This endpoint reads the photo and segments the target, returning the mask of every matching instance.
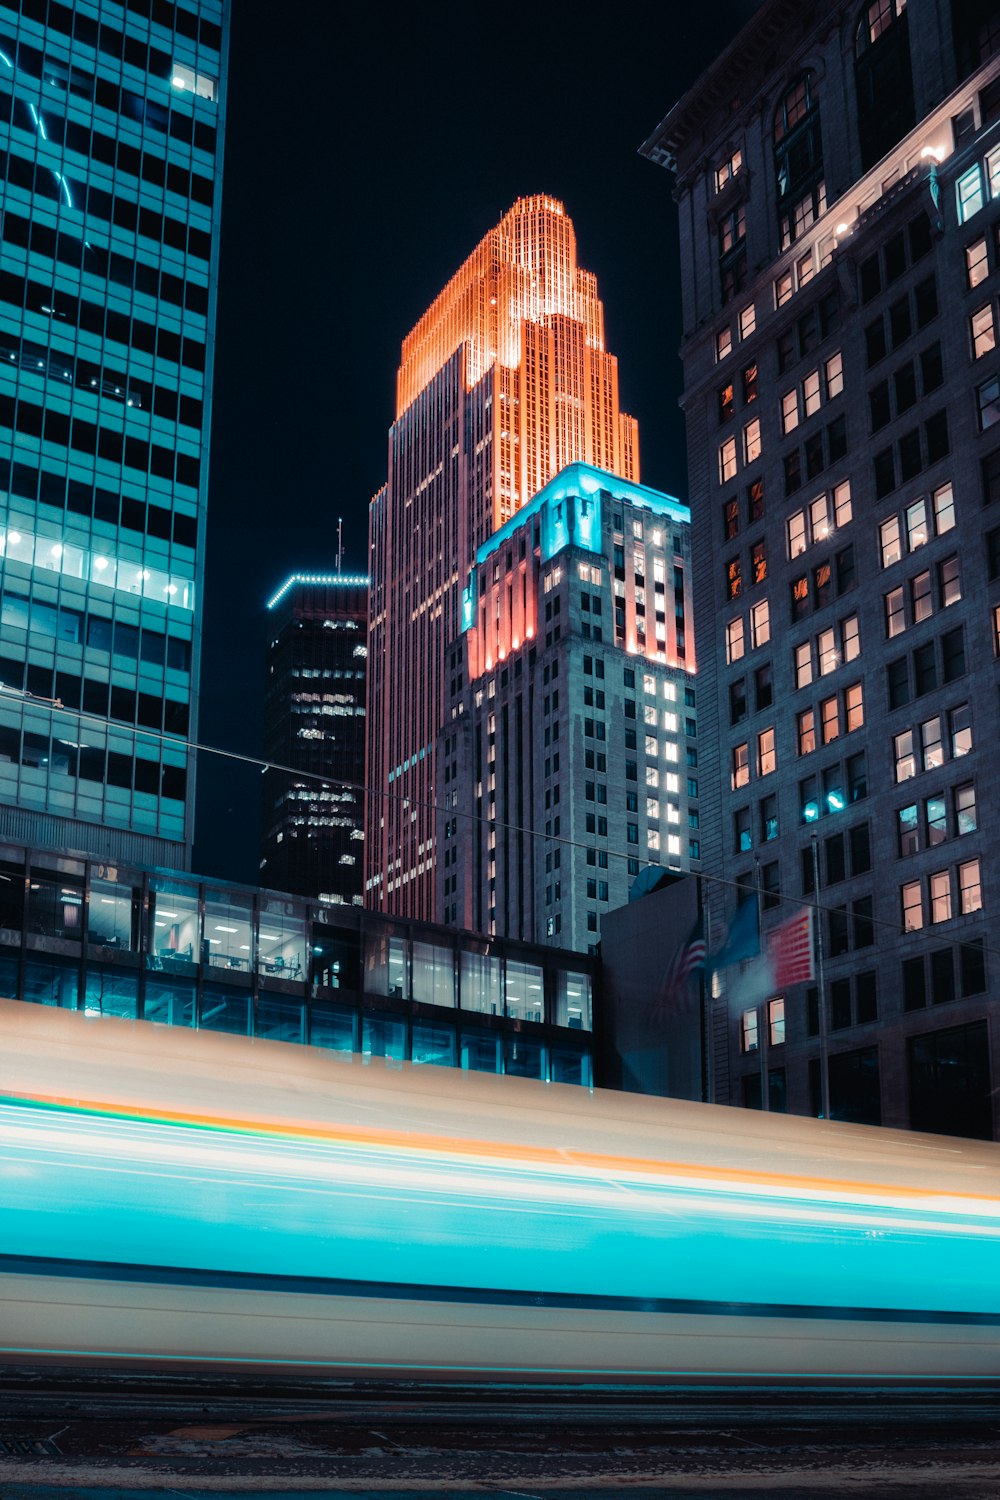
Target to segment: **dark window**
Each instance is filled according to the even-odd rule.
[[[926,991],[924,962],[922,956],[904,960],[902,964],[902,982],[904,1010],[911,1011],[923,1008],[926,1004]]]
[[[970,1024],[909,1038],[907,1045],[909,1070],[910,1124],[915,1130],[989,1140],[992,1134],[988,1038],[985,1019]]]

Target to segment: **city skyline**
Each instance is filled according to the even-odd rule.
[[[481,53],[499,75],[499,59],[485,19],[455,14],[431,31],[405,20],[384,35],[373,16],[352,13],[336,57],[326,45],[326,7],[300,3],[289,26],[271,33],[262,14],[233,14],[227,177],[223,229],[208,555],[209,575],[227,582],[209,602],[204,661],[214,689],[203,705],[202,739],[231,751],[254,751],[262,742],[258,667],[266,635],[265,604],[280,578],[294,571],[330,571],[335,562],[337,517],[344,516],[345,570],[366,573],[367,503],[384,476],[386,430],[391,422],[400,341],[475,243],[519,195],[546,190],[564,200],[607,308],[609,342],[622,358],[622,404],[643,427],[643,482],[684,497],[686,463],[679,391],[680,308],[673,287],[677,220],[656,173],[636,152],[670,97],[679,97],[755,8],[736,2],[678,34],[651,5],[635,9],[632,27],[608,38],[594,90],[615,96],[614,111],[591,110],[568,132],[564,91],[592,69],[593,41],[543,13],[534,28],[533,54],[544,59],[550,90],[527,64],[507,74],[473,130],[442,84],[478,70]],[[250,880],[257,862],[256,830],[246,826],[240,804],[256,805],[255,776],[218,757],[200,756],[198,869]],[[406,169],[400,167],[396,119],[373,98],[408,98],[419,78],[419,104],[408,119]],[[296,110],[281,113],[256,108],[273,75],[283,73],[298,79]],[[330,132],[352,143],[339,160],[336,194],[327,193]],[[261,183],[275,182],[274,212],[260,216]]]
[[[595,276],[578,262],[575,228],[562,203],[548,195],[520,196],[468,255],[403,340],[397,384],[397,413],[388,435],[387,480],[372,501],[370,512],[370,711],[368,722],[365,898],[375,908],[429,919],[436,912],[437,840],[434,805],[440,798],[437,745],[449,683],[460,669],[463,594],[478,549],[528,504],[538,491],[569,464],[586,460],[625,478],[638,478],[638,424],[619,406],[617,358],[605,346],[603,309]]]

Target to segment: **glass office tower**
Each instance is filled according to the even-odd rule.
[[[226,0],[195,3],[22,0],[0,7],[0,143],[4,181],[0,299],[0,835],[104,857],[173,865],[189,864],[193,824],[193,765],[185,742],[195,737],[228,19]]]

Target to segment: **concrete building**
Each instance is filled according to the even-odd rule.
[[[458,926],[581,951],[596,951],[604,915],[626,902],[631,883],[647,863],[679,871],[699,861],[698,743],[690,598],[689,511],[671,497],[579,462],[566,468],[478,549],[463,595],[462,657],[450,686],[446,720],[438,741],[437,913]]]
[[[388,482],[371,503],[369,532],[371,577],[366,905],[426,919],[433,914],[438,870],[434,808],[442,787],[435,749],[450,691],[462,668],[461,598],[478,549],[567,464],[582,461],[638,481],[638,427],[618,406],[617,362],[604,346],[603,312],[594,276],[577,265],[574,229],[561,203],[545,195],[521,198],[473,251],[403,342],[397,382],[396,419],[389,433]]]
[[[741,34],[649,137],[642,153],[673,172],[681,228],[684,391],[688,438],[698,667],[702,867],[706,902],[717,933],[733,914],[738,890],[760,889],[766,930],[809,903],[817,903],[825,979],[741,1008],[716,997],[710,1074],[717,1099],[815,1113],[820,1105],[821,1028],[826,1021],[832,1113],[846,1118],[989,1137],[1000,1125],[1000,952],[990,922],[1000,900],[1000,859],[987,830],[1000,814],[995,748],[1000,738],[1000,349],[1000,33],[995,6],[972,0],[890,0],[816,7],[766,0]]]
[[[269,763],[262,782],[261,880],[270,887],[337,903],[362,904],[363,867],[368,578],[341,574],[317,575],[295,574],[288,578],[267,604],[273,628],[267,654],[264,724],[265,757]]]
[[[97,0],[77,6],[28,0],[0,16],[0,152],[4,181],[3,253],[0,292],[0,836],[37,845],[179,866],[189,862],[194,810],[193,763],[185,742],[196,735],[213,351],[226,87],[228,5],[221,0],[119,5]]]

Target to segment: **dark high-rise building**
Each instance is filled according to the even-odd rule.
[[[971,0],[891,0],[809,7],[790,0],[765,0],[741,35],[664,119],[642,151],[675,174],[681,231],[684,368],[698,664],[702,876],[715,933],[730,921],[740,895],[758,891],[767,933],[810,903],[818,920],[822,977],[751,1003],[715,995],[710,1073],[717,1100],[818,1113],[828,1075],[831,1112],[843,1118],[980,1136],[996,1133],[1000,1122],[1000,949],[991,934],[1000,899],[1000,859],[987,832],[1000,812],[994,750],[1000,738],[1000,34],[996,6]]]
[[[268,603],[272,628],[268,651],[264,730],[266,759],[271,763],[263,779],[263,804],[261,877],[271,887],[332,902],[361,905],[363,884],[365,733],[367,654],[368,579],[356,576],[295,574],[287,580]]]
[[[224,0],[130,0],[127,7],[97,0],[72,5],[25,0],[0,15],[0,148],[4,178],[0,311],[0,836],[117,859],[188,865],[194,806],[193,765],[185,742],[195,734],[203,595],[204,539],[225,102],[228,5]]]

